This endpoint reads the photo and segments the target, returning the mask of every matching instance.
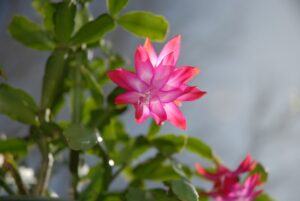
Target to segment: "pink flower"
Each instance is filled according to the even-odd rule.
[[[191,80],[194,76],[200,72],[197,68],[189,66],[176,66],[180,51],[180,34],[169,41],[163,48],[158,57],[149,39],[146,39],[144,46],[138,46],[135,53],[135,72],[131,72],[122,68],[119,68],[108,72],[108,77],[119,86],[127,90],[124,94],[119,95],[115,100],[115,104],[130,104],[134,106],[136,111],[135,113],[136,123],[142,123],[150,116],[152,116],[157,124],[161,125],[166,121],[182,129],[186,129],[186,121],[184,116],[178,107],[182,101],[192,101],[198,99],[203,96],[206,92],[201,91],[195,86],[188,86],[187,82]]]
[[[256,165],[256,161],[252,161],[251,155],[247,155],[243,162],[239,166],[236,170],[232,171],[222,164],[218,164],[216,172],[214,173],[207,172],[200,164],[196,164],[197,172],[205,178],[213,182],[213,188],[211,191],[203,193],[211,197],[217,201],[251,201],[255,199],[258,195],[262,193],[262,190],[256,190],[256,188],[262,184],[259,174],[253,174],[247,177],[244,182],[240,182],[240,178],[239,177],[241,174],[248,173],[254,169]]]

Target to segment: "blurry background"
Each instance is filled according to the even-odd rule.
[[[235,167],[244,157],[247,153],[251,153],[255,159],[262,162],[269,170],[271,176],[265,190],[278,200],[287,201],[298,201],[300,196],[299,185],[300,173],[299,169],[300,163],[300,65],[300,1],[294,0],[253,0],[249,1],[229,0],[184,0],[131,0],[126,10],[150,10],[165,16],[169,21],[171,26],[169,38],[179,33],[183,36],[179,65],[199,66],[203,72],[191,83],[208,92],[204,98],[198,101],[184,104],[182,108],[187,119],[188,125],[187,134],[200,137],[214,148],[216,152],[231,167]],[[36,21],[41,20],[31,7],[31,1],[9,0],[0,0],[0,64],[4,67],[10,84],[25,89],[39,101],[43,69],[48,54],[29,49],[14,41],[8,34],[6,29],[13,15],[25,15]],[[133,61],[133,54],[136,46],[144,40],[134,38],[126,32],[120,29],[115,33],[108,36],[113,42],[115,48],[130,61]],[[27,133],[27,128],[2,116],[0,116],[0,133],[5,133],[9,135],[23,135]],[[147,129],[147,124],[135,125],[132,110],[123,117],[128,129],[137,134]],[[105,0],[96,0],[92,7],[95,14],[105,11]],[[56,185],[63,182],[60,177],[55,177],[51,183],[59,194],[64,194]],[[163,131],[168,132],[182,133],[183,132],[167,124],[163,126]],[[184,159],[192,165],[198,160],[192,156]],[[58,175],[65,175],[61,171]]]

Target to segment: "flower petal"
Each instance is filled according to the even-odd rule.
[[[200,70],[198,68],[190,66],[184,66],[180,67],[177,67],[172,74],[167,84],[173,86],[179,86],[179,85],[187,83],[189,81],[198,74],[199,74]]]
[[[162,125],[163,122],[167,119],[167,115],[165,110],[161,102],[158,97],[152,97],[149,104],[150,111],[154,119],[158,125]]]
[[[149,117],[150,113],[148,106],[140,104],[136,104],[134,105],[136,112],[135,110],[135,114],[136,122],[138,123],[142,123]]]
[[[138,77],[142,80],[148,84],[150,84],[152,78],[154,73],[154,70],[147,53],[145,49],[141,46],[139,46],[136,51],[135,54],[135,66]]]
[[[159,91],[158,94],[159,97],[161,102],[166,103],[175,101],[181,94],[182,96],[183,91],[179,89],[173,89],[175,90],[167,91]]]
[[[176,105],[177,104],[171,103],[166,103],[168,104],[164,104],[164,108],[167,114],[167,120],[171,122],[170,123],[177,127],[182,129],[186,129],[186,122],[185,118],[183,114]]]
[[[160,63],[165,56],[172,52],[174,53],[174,59],[173,63],[169,63],[168,65],[175,65],[177,62],[180,52],[180,45],[181,37],[182,36],[178,35],[173,38],[165,45],[160,53],[158,58],[157,63]]]
[[[244,160],[243,160],[239,166],[239,167],[233,172],[238,175],[239,174],[240,174],[253,170],[256,166],[257,162],[256,164],[256,161],[253,161],[251,155],[248,154]]]
[[[155,68],[154,67],[155,72],[151,82],[151,85],[157,89],[159,89],[163,87],[165,85],[169,78],[171,74],[174,69],[174,67],[172,66],[165,66],[161,65]]]
[[[110,79],[118,85],[123,88],[128,90],[132,90],[140,92],[145,91],[148,87],[146,83],[145,83],[136,76],[136,74],[121,68],[119,68],[108,72],[107,74]]]
[[[168,54],[164,57],[162,59],[158,65],[156,66],[165,65],[171,65],[171,66],[175,65],[174,60],[175,60],[174,55],[174,53],[172,52]]]
[[[207,92],[202,91],[198,89],[198,88],[194,86],[191,87],[187,86],[182,87],[184,88],[183,91],[184,91],[182,95],[177,98],[177,101],[192,101],[200,98],[206,94]]]
[[[150,38],[146,38],[146,40],[144,44],[144,48],[148,54],[148,55],[153,66],[155,66],[157,62],[157,55],[154,49],[150,40],[148,39]]]
[[[205,168],[204,168],[198,163],[196,163],[195,166],[198,173],[207,179],[212,181],[216,182],[220,181],[223,177],[225,175],[231,172],[230,171],[230,170],[227,169],[227,168],[223,166],[219,166],[216,172],[213,173],[211,172],[206,171]]]
[[[133,104],[137,103],[141,95],[140,94],[140,93],[133,91],[128,91],[116,97],[115,102],[115,104]]]

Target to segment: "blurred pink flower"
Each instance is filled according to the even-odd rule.
[[[205,170],[200,164],[196,164],[196,168],[197,172],[205,178],[213,182],[213,188],[211,191],[203,193],[211,197],[216,201],[253,201],[258,195],[262,193],[262,190],[255,189],[262,184],[259,174],[254,174],[250,175],[246,178],[244,182],[240,182],[240,178],[239,177],[241,174],[248,173],[253,170],[256,166],[256,161],[252,161],[251,155],[247,155],[243,162],[239,166],[236,170],[232,171],[222,164],[218,164],[216,172],[212,173]]]
[[[108,77],[119,86],[127,90],[124,94],[119,95],[115,100],[115,104],[131,104],[136,108],[135,117],[137,123],[142,123],[150,116],[152,116],[158,125],[162,125],[166,120],[175,126],[182,129],[186,129],[186,121],[184,116],[178,107],[182,101],[192,101],[198,99],[203,96],[206,92],[201,91],[195,86],[188,86],[187,83],[190,80],[201,71],[195,67],[189,66],[176,66],[180,51],[180,43],[181,37],[178,35],[169,41],[163,48],[158,57],[149,39],[146,39],[144,46],[138,46],[135,53],[135,72],[131,72],[122,68],[119,68],[108,72]]]

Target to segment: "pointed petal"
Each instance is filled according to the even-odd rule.
[[[184,86],[185,90],[184,88],[182,95],[177,98],[177,101],[193,101],[200,98],[206,94],[207,92],[202,91],[200,90],[196,87],[195,86],[191,87],[187,86]]]
[[[160,97],[161,102],[166,103],[175,101],[181,94],[182,96],[183,91],[179,89],[173,89],[175,90],[167,91],[159,91],[158,93],[159,99]]]
[[[218,168],[218,170],[214,173],[209,172],[204,169],[206,168],[204,168],[198,163],[196,163],[195,166],[198,173],[207,179],[212,181],[217,182],[221,180],[224,175],[230,172],[227,168],[222,166]]]
[[[164,66],[162,65],[155,68],[154,67],[155,72],[151,82],[151,85],[158,89],[162,88],[165,85],[169,78],[171,74],[174,69],[174,67],[172,66]]]
[[[163,122],[167,119],[167,115],[163,106],[161,102],[158,97],[153,97],[150,101],[149,105],[150,111],[154,119],[158,125],[162,125]]]
[[[126,92],[116,97],[115,102],[115,104],[133,104],[137,103],[140,97],[140,93],[133,91],[130,91]]]
[[[236,168],[235,174],[239,174],[253,170],[256,166],[256,161],[253,161],[251,155],[248,154],[245,158],[241,163],[237,169]]]
[[[160,63],[165,56],[172,52],[174,53],[174,63],[170,63],[167,65],[175,65],[177,62],[180,52],[180,45],[181,37],[182,36],[178,35],[173,38],[165,45],[160,53],[158,58],[157,63]]]
[[[175,71],[172,74],[170,79],[167,84],[173,86],[179,86],[180,84],[184,84],[191,80],[193,78],[198,74],[199,74],[200,70],[198,68],[190,66],[183,66],[181,67],[177,67]]]
[[[167,120],[171,122],[170,123],[177,127],[181,129],[186,129],[186,120],[183,114],[176,105],[177,104],[172,103],[168,103],[164,105],[164,108],[167,114]]]
[[[145,91],[148,87],[146,83],[145,83],[136,76],[136,74],[121,68],[119,68],[108,72],[107,74],[110,79],[118,85],[123,88],[128,90],[132,90],[140,92]]]
[[[174,60],[175,62],[174,53],[172,52],[168,54],[164,57],[162,59],[158,65],[156,66],[165,65],[171,65],[171,66],[175,65],[175,64]]]
[[[149,117],[150,113],[149,108],[145,105],[137,104],[133,105],[135,106],[135,110],[136,110],[135,114],[136,122],[138,123],[142,123]]]
[[[144,48],[148,54],[148,55],[153,66],[155,66],[157,62],[157,55],[154,49],[150,40],[148,39],[150,38],[146,38],[146,40],[144,44]]]
[[[147,53],[145,49],[141,46],[139,46],[136,51],[135,54],[135,66],[138,77],[145,82],[145,83],[150,84],[152,78],[154,73],[154,70]]]

